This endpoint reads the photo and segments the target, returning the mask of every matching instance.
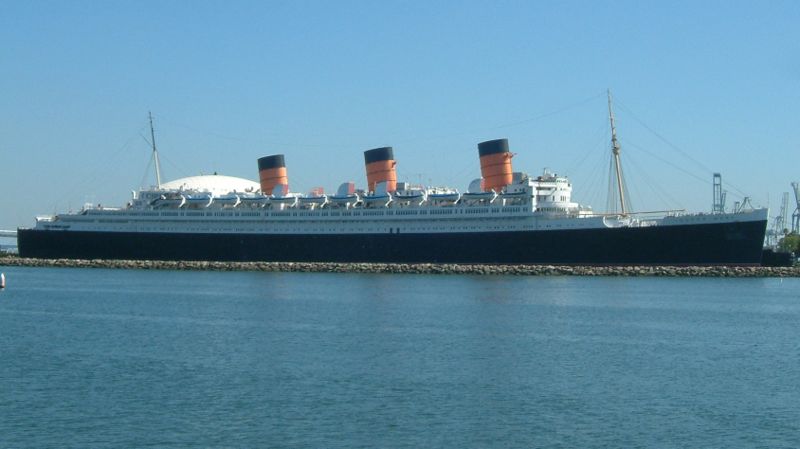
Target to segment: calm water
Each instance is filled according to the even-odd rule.
[[[446,276],[237,273],[5,268],[8,286],[0,295],[0,447],[601,447],[800,447],[800,281],[796,279],[535,278]]]

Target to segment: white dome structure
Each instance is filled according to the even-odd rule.
[[[161,184],[161,189],[166,190],[173,190],[187,192],[208,192],[215,196],[219,196],[234,192],[241,193],[257,193],[261,190],[259,183],[242,178],[220,175],[202,175],[182,178]]]

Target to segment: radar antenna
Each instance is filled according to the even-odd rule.
[[[614,164],[616,181],[620,202],[622,215],[627,215],[626,202],[623,185],[624,183],[620,159],[620,146],[616,135],[616,131],[612,106],[612,98],[610,88],[607,92],[609,117],[612,136],[612,152],[614,160]]]
[[[154,135],[154,131],[152,114],[149,110],[149,120],[151,136],[151,140],[155,170],[156,178],[157,188],[161,189],[161,181],[160,164]]]

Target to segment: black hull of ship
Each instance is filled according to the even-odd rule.
[[[62,231],[23,229],[18,230],[18,249],[21,257],[40,258],[238,261],[335,262],[527,264],[618,265],[760,265],[766,221],[751,221],[694,225],[542,231],[428,234],[222,234]]]

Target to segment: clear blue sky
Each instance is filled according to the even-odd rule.
[[[756,204],[777,206],[779,196],[800,173],[800,2],[673,2],[639,1],[589,2],[239,1],[184,1],[3,1],[0,10],[0,229],[31,226],[35,215],[80,208],[84,201],[121,206],[135,188],[153,181],[146,169],[150,155],[145,139],[147,111],[153,111],[165,179],[215,172],[257,180],[257,157],[285,153],[292,190],[305,191],[320,184],[330,191],[347,179],[364,186],[363,151],[378,146],[393,145],[401,179],[464,188],[479,174],[477,142],[507,136],[514,151],[514,169],[538,175],[544,167],[571,176],[577,200],[604,209],[609,138],[604,90],[611,87],[618,105],[618,126],[634,207],[641,210],[683,207],[697,212],[711,209],[711,171],[721,171],[731,193],[729,203],[746,192]]]

